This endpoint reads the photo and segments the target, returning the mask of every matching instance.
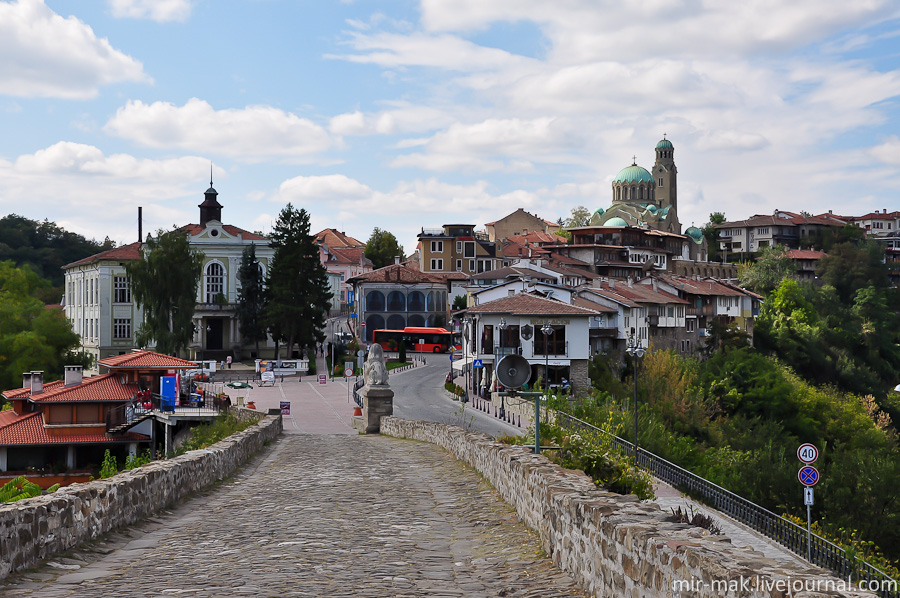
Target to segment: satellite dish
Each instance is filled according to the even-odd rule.
[[[508,389],[515,390],[522,387],[531,378],[531,367],[527,360],[523,357],[518,355],[508,355],[501,359],[496,368],[496,374],[499,382]]]

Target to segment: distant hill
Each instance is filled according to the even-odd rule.
[[[47,220],[39,222],[15,214],[11,214],[0,219],[0,261],[13,261],[17,267],[28,266],[48,283],[48,289],[41,296],[48,303],[58,303],[62,294],[64,282],[62,266],[104,250],[113,248],[117,245],[107,237],[102,243],[65,230]]]

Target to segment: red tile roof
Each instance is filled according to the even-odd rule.
[[[335,247],[329,246],[328,256],[330,256],[326,264],[332,264],[357,265],[364,264],[372,266],[372,262],[364,256],[364,248],[360,247]]]
[[[546,233],[542,231],[530,231],[524,234],[511,235],[507,240],[517,243],[524,244],[524,242],[541,244],[546,243],[565,243],[567,239],[559,235],[552,233]]]
[[[329,249],[337,247],[365,247],[365,243],[332,228],[328,228],[321,231],[315,235],[315,240],[317,244],[327,243]]]
[[[575,316],[589,316],[599,314],[597,310],[580,307],[534,294],[528,293],[522,293],[502,298],[473,307],[468,308],[469,313],[498,314],[558,316],[568,315]]]
[[[630,287],[625,284],[617,284],[614,290],[608,287],[592,288],[591,290],[604,295],[609,291],[635,303],[667,304],[671,303],[678,304],[688,304],[688,302],[669,293],[659,290],[655,290],[649,285],[636,284]]]
[[[745,294],[739,290],[725,285],[718,281],[709,279],[696,280],[688,277],[672,276],[663,276],[662,279],[671,285],[682,290],[687,294],[710,296],[742,296]]]
[[[423,273],[418,270],[403,264],[392,264],[370,272],[352,277],[349,280],[356,282],[383,282],[405,284],[428,283],[444,283],[445,279],[437,275],[437,273]]]
[[[813,250],[791,249],[786,253],[791,259],[808,260],[818,260],[828,256],[824,252]]]
[[[114,370],[117,369],[193,369],[199,367],[196,362],[191,361],[154,352],[145,350],[139,350],[124,354],[105,358],[98,361],[98,364]]]
[[[594,310],[603,313],[619,313],[616,309],[602,305],[581,297],[573,297],[573,304],[576,306]]]
[[[141,244],[137,242],[104,251],[74,262],[62,266],[63,270],[76,266],[94,263],[101,261],[125,261],[141,259],[139,249]]]
[[[122,384],[117,375],[111,373],[102,375],[84,378],[80,384],[65,387],[60,380],[44,386],[42,392],[31,396],[29,387],[4,392],[3,394],[7,399],[28,397],[32,401],[36,403],[65,402],[91,402],[124,401],[130,399],[141,390],[137,384]]]
[[[230,235],[237,237],[239,236],[246,240],[255,240],[268,241],[268,238],[232,225],[226,225],[222,224],[222,229]],[[207,227],[204,225],[196,224],[192,223],[184,226],[179,230],[184,230],[194,237],[199,234]]]
[[[102,443],[147,441],[151,437],[131,432],[119,435],[112,435],[102,432],[89,432],[71,435],[50,435],[44,426],[41,412],[34,412],[17,417],[8,423],[0,425],[0,445],[29,445]]]
[[[900,218],[900,212],[896,211],[887,213],[881,212],[873,212],[857,217],[853,218],[853,220],[862,220],[866,219],[879,220],[895,220]]]

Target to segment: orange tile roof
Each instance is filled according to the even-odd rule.
[[[488,314],[506,313],[516,315],[528,315],[561,316],[565,315],[580,316],[589,316],[596,315],[598,311],[577,306],[529,293],[521,293],[511,296],[502,298],[473,307],[468,308],[468,312]]]
[[[372,283],[381,282],[404,284],[427,283],[444,283],[445,279],[439,276],[438,273],[423,273],[418,270],[402,264],[392,264],[370,272],[352,277],[349,280],[356,282],[368,282]]]
[[[365,247],[366,244],[344,233],[332,228],[326,228],[315,235],[315,240],[317,244],[327,243],[329,248],[340,247]]]
[[[576,306],[594,310],[603,313],[618,313],[618,310],[602,305],[581,297],[573,297],[573,304]]]
[[[137,384],[122,384],[117,375],[111,373],[98,376],[84,378],[80,384],[64,387],[63,382],[59,381],[43,386],[43,392],[30,396],[30,388],[17,389],[3,393],[7,399],[18,398],[27,398],[36,403],[65,402],[93,402],[124,401],[130,399],[141,390]]]
[[[112,435],[101,432],[95,432],[70,435],[50,435],[44,426],[40,411],[15,417],[10,423],[0,424],[0,445],[28,445],[63,444],[107,443],[145,441],[150,440],[149,436],[131,432],[119,435]]]
[[[725,285],[718,281],[710,279],[697,280],[686,277],[674,276],[663,276],[662,279],[671,285],[682,290],[687,294],[713,296],[741,296],[745,295],[741,291]]]
[[[232,225],[227,225],[223,224],[222,229],[226,231],[229,235],[235,236],[239,236],[246,240],[257,240],[268,241],[268,238]],[[199,234],[207,227],[204,225],[192,223],[184,226],[179,230],[184,230],[194,237]]]
[[[145,350],[141,350],[105,358],[98,361],[98,364],[111,369],[195,369],[199,365],[195,362],[191,361],[154,352]]]
[[[788,256],[793,259],[808,260],[818,260],[828,256],[826,253],[820,251],[812,250],[790,249],[787,253]]]
[[[139,241],[130,244],[104,251],[71,263],[62,266],[63,269],[103,261],[124,261],[142,259],[139,251],[140,245]]]

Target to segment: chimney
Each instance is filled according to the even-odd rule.
[[[31,386],[31,372],[24,372],[23,375],[23,388],[30,388]]]
[[[831,209],[829,209],[828,212],[829,214],[833,214],[833,210]]]
[[[656,291],[658,290],[658,282],[656,278],[655,277],[651,277],[651,282],[653,290]]]
[[[609,282],[609,286],[610,290],[615,290],[615,280],[612,278],[610,278],[608,282]]]
[[[138,242],[143,244],[142,231],[142,208],[140,205],[138,208]]]
[[[394,264],[396,265],[400,265],[400,256],[394,256]]]
[[[31,394],[32,396],[40,394],[43,392],[43,371],[31,371],[31,378],[30,382],[31,386]]]
[[[79,365],[73,365],[71,366],[65,366],[64,385],[66,387],[74,386],[81,384],[83,377],[83,368]]]

